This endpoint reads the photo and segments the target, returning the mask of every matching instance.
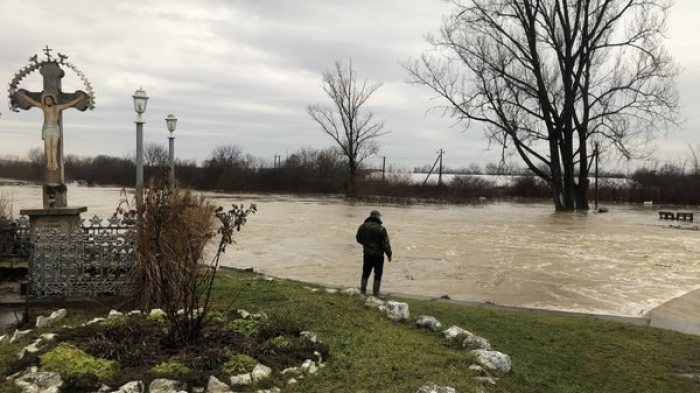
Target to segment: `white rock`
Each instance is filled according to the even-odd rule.
[[[384,306],[385,303],[386,302],[373,296],[371,296],[366,299],[365,304],[366,307],[372,307],[377,308],[381,306]]]
[[[268,315],[263,311],[259,311],[261,312],[252,315],[251,318],[255,320],[264,320],[268,318]]]
[[[270,389],[260,390],[257,391],[257,393],[281,393],[281,390],[277,387],[276,386]]]
[[[389,319],[395,322],[405,321],[410,319],[409,304],[405,303],[393,301],[389,301],[385,303],[386,307],[385,313]]]
[[[286,375],[290,374],[295,376],[299,376],[303,374],[303,369],[302,371],[301,367],[290,367],[285,369],[280,372],[281,375]]]
[[[20,351],[17,356],[19,359],[23,359],[26,355],[28,353],[35,353],[39,352],[44,341],[40,338],[38,338],[31,344],[27,346]]]
[[[36,322],[35,327],[40,329],[49,325],[51,321],[50,320],[48,317],[40,316],[38,316],[36,320]]]
[[[490,342],[486,338],[478,336],[467,336],[462,343],[462,347],[469,351],[479,349],[487,350],[491,350]]]
[[[117,389],[118,390],[114,393],[143,393],[144,391],[144,386],[142,382],[140,381],[131,381]]]
[[[473,364],[468,367],[468,370],[474,373],[479,375],[483,375],[487,374],[485,370],[479,365]]]
[[[253,381],[257,382],[257,381],[270,377],[272,373],[272,369],[260,363],[258,363],[250,374]]]
[[[149,386],[148,393],[173,393],[181,391],[185,389],[185,384],[180,381],[167,379],[154,379]]]
[[[427,382],[419,388],[415,393],[458,393],[455,389],[451,387],[445,387],[437,385],[432,382]]]
[[[353,295],[358,295],[360,294],[360,290],[356,288],[352,287],[344,289],[341,292],[344,294],[352,296]]]
[[[322,354],[320,352],[316,351],[314,351],[313,355],[316,356],[317,360],[316,361],[319,366],[322,362],[323,364]]]
[[[301,333],[300,331],[300,336],[306,338],[313,343],[316,343],[317,341],[317,335],[315,332],[309,331],[302,331]]]
[[[16,330],[15,331],[12,337],[9,341],[9,343],[13,343],[18,340],[30,333],[33,330],[29,329],[31,330],[26,330],[22,331]]]
[[[294,385],[298,383],[298,382],[295,378],[291,378],[287,381],[287,385]]]
[[[55,311],[48,317],[56,321],[62,319],[67,316],[67,310],[65,309],[60,309],[56,311]]]
[[[454,325],[442,332],[445,339],[450,342],[456,339],[461,339],[474,334],[458,326]]]
[[[152,309],[149,313],[149,317],[165,317],[168,315],[161,309]]]
[[[485,385],[487,384],[490,385],[494,385],[495,387],[497,380],[491,377],[483,376],[479,376],[481,377],[474,377],[473,379],[478,382]]]
[[[316,365],[314,361],[310,359],[306,359],[302,365],[301,368],[304,373],[307,373],[312,374],[316,373],[317,369]]]
[[[499,373],[508,373],[511,368],[511,359],[509,355],[497,351],[479,350],[475,350],[468,352],[475,355],[478,363],[487,371]]]
[[[233,393],[230,387],[216,378],[214,375],[210,376],[206,390],[207,393]],[[154,393],[150,391],[149,391],[149,393]]]
[[[85,323],[84,325],[89,325],[97,323],[99,323],[105,320],[105,318],[94,318],[94,319]]]
[[[137,315],[141,315],[142,313],[142,311],[138,310],[132,310],[127,313],[128,316]]]
[[[64,384],[59,373],[51,372],[29,372],[16,379],[14,382],[16,386],[20,388],[23,392],[34,393],[58,393],[60,388]]]
[[[26,371],[23,370],[8,376],[6,378],[7,381],[11,381],[18,378],[26,372]]]
[[[101,385],[97,392],[95,393],[109,393],[113,391],[114,390],[110,387],[104,384],[101,384]]]
[[[1,336],[0,337],[0,345],[8,344],[10,340],[10,337],[7,335],[3,335]]]
[[[108,313],[107,318],[113,318],[123,316],[124,314],[116,310],[113,309]]]
[[[247,373],[238,375],[231,377],[231,385],[237,386],[235,385],[241,386],[248,385],[252,384],[252,377],[250,373]]]
[[[247,310],[239,309],[241,310],[237,310],[241,318],[245,319],[249,317],[251,314],[246,311]]]
[[[45,333],[40,336],[41,339],[48,342],[54,341],[57,335],[58,334],[52,333]]]
[[[325,292],[332,294],[338,293],[339,292],[338,289],[332,288],[324,288]]]
[[[36,326],[38,328],[42,328],[51,324],[59,320],[64,318],[67,314],[67,309],[60,309],[53,312],[49,317],[45,317],[41,316],[37,317]]]
[[[438,331],[442,326],[440,322],[434,317],[425,315],[421,315],[416,322],[417,326],[422,328],[429,329],[433,331]]]
[[[314,293],[319,291],[318,288],[307,287],[303,287],[306,289],[312,291],[310,292],[314,292]]]

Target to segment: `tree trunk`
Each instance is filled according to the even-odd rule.
[[[581,176],[579,179],[579,185],[575,188],[576,198],[576,210],[581,211],[585,211],[589,210],[588,199],[588,194],[589,180],[587,176]]]
[[[349,166],[349,177],[345,191],[346,193],[346,197],[353,198],[357,197],[357,190],[356,183],[357,173],[357,169],[355,164],[351,162]]]

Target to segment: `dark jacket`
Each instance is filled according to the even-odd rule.
[[[357,242],[363,245],[363,250],[364,254],[377,255],[382,255],[386,253],[387,257],[391,258],[392,252],[388,234],[380,219],[376,217],[368,217],[358,229],[356,236]]]

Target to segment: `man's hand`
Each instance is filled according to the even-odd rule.
[[[391,262],[392,261],[392,257],[390,256],[388,256],[388,262]]]

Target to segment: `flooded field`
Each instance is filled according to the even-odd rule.
[[[432,296],[448,295],[452,299],[518,306],[630,316],[638,316],[671,299],[700,287],[700,231],[671,228],[679,223],[659,220],[656,208],[608,205],[609,213],[554,214],[551,204],[486,203],[479,206],[374,206],[348,203],[336,198],[306,198],[281,196],[231,195],[208,193],[211,198],[225,207],[233,203],[257,203],[259,211],[237,236],[238,241],[224,256],[224,264],[253,267],[257,271],[275,276],[338,286],[358,286],[361,265],[361,246],[353,239],[357,228],[372,209],[377,208],[382,212],[394,248],[394,261],[385,267],[384,291]],[[89,206],[85,217],[111,215],[122,198],[121,189],[69,186],[69,205]],[[0,191],[12,199],[15,210],[41,207],[41,190],[39,186],[3,186]]]

